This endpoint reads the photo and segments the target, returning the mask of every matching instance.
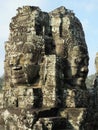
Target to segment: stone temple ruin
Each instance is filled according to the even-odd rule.
[[[85,81],[88,71],[88,63],[89,59],[87,47],[85,40],[85,37],[81,23],[72,11],[67,9],[63,6],[56,9],[48,13],[46,12],[42,12],[39,7],[26,6],[17,9],[18,12],[15,17],[12,18],[10,25],[10,33],[9,38],[5,45],[5,51],[6,51],[4,64],[5,74],[5,82],[2,93],[0,96],[0,130],[90,130],[92,126],[92,130],[97,130],[97,124],[98,116],[97,110],[93,102],[94,96],[91,96],[89,92],[86,87]]]

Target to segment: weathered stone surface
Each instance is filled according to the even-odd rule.
[[[98,129],[98,122],[97,124],[98,118],[98,61],[97,63],[98,59],[98,53],[96,53],[95,62],[96,71],[95,78],[92,84],[92,88],[89,89],[89,96],[90,94],[89,99],[89,108],[87,112],[86,121],[86,122],[84,126],[86,127],[83,127],[87,130],[91,129],[96,130]]]
[[[67,9],[63,6],[56,9],[49,13],[41,11],[39,7],[25,6],[17,9],[18,12],[15,17],[12,18],[10,25],[10,33],[9,38],[5,45],[5,49],[6,53],[5,58],[5,85],[3,89],[3,94],[0,94],[0,112],[1,116],[0,125],[1,129],[6,130],[66,130],[89,130],[84,127],[90,122],[89,121],[90,114],[89,113],[93,106],[91,102],[93,97],[90,97],[90,94],[86,87],[85,81],[88,71],[88,62],[89,58],[83,30],[81,23],[72,11]],[[89,103],[91,106],[89,110]],[[96,117],[97,119],[97,112]],[[87,121],[84,120],[87,119]]]
[[[4,108],[3,107],[3,102],[4,104],[3,100],[3,96],[4,97],[3,93],[0,93],[0,109]]]
[[[64,100],[65,107],[70,108],[81,108],[79,107],[88,108],[89,106],[89,97],[90,99],[89,91],[87,90],[73,89],[67,89],[63,91],[65,92],[64,95],[65,95]]]
[[[39,121],[36,122],[36,124],[34,125],[34,129],[41,130],[41,127],[42,129],[48,129],[48,130],[54,129],[55,130],[55,129],[64,129],[67,128],[67,125],[66,124],[68,124],[66,118],[60,117],[58,116],[58,117],[40,118]],[[40,126],[40,127],[39,126]],[[39,127],[39,128],[38,128]]]
[[[83,130],[84,128],[83,124],[85,124],[85,122],[87,111],[85,108],[66,108],[65,110],[61,110],[60,113],[62,117],[66,117],[72,127],[73,130]]]
[[[94,107],[97,108],[98,108],[98,53],[96,53],[95,62],[96,73],[95,76],[96,76],[93,82],[93,89],[92,93],[94,96],[93,95],[94,103]]]
[[[98,51],[96,54],[95,61],[95,66],[96,72],[98,75]]]

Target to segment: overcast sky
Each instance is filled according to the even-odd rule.
[[[68,9],[73,10],[76,16],[77,17],[78,17],[82,24],[84,29],[86,42],[88,47],[90,60],[89,63],[89,75],[95,73],[95,70],[94,61],[96,53],[98,50],[98,0],[62,0],[2,0],[0,6],[0,18],[1,16],[0,23],[0,59],[0,77],[4,72],[4,63],[3,65],[5,55],[4,48],[4,42],[8,40],[9,32],[9,24],[12,17],[16,15],[16,9],[25,5],[35,6],[39,6],[43,11],[47,11],[48,12],[60,6],[64,6]]]

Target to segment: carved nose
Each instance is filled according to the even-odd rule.
[[[81,68],[81,72],[88,72],[88,68],[89,67],[85,66]]]
[[[11,59],[9,64],[11,65],[9,66],[18,66],[19,64],[19,58],[15,57],[17,58],[13,58]]]

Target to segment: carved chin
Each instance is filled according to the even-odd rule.
[[[24,73],[19,74],[21,73],[17,74],[18,75],[13,74],[12,77],[12,83],[15,84],[22,84],[26,83],[26,78]]]
[[[80,86],[84,85],[85,81],[85,79],[81,77],[76,79],[75,79],[74,83],[79,86]]]
[[[13,78],[12,81],[13,84],[22,84],[26,83],[26,82],[25,78]]]

